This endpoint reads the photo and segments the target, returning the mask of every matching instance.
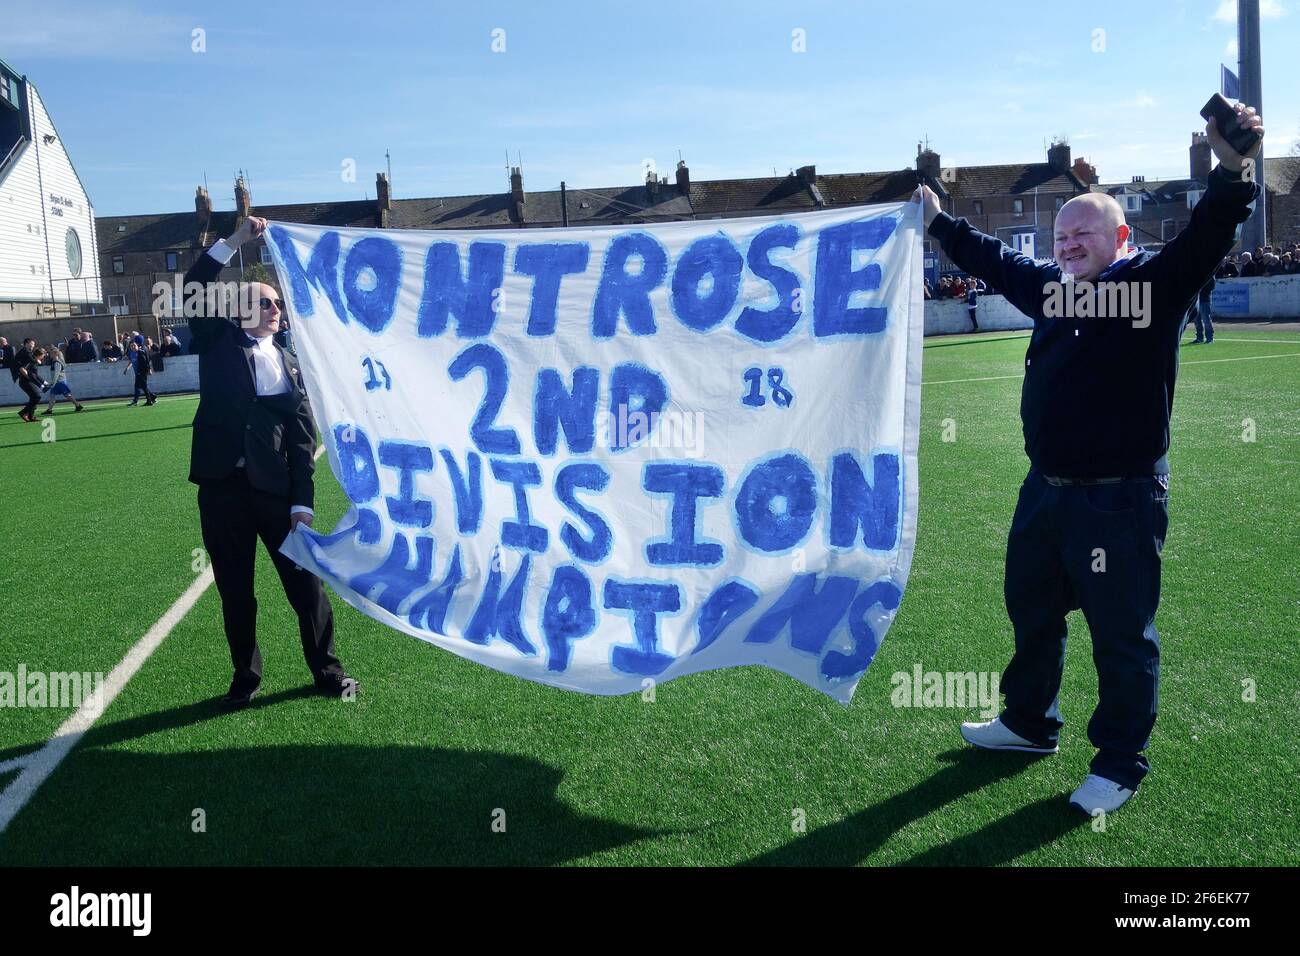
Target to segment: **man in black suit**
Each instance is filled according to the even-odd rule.
[[[8,342],[7,338],[0,336],[0,369],[11,369],[16,353],[14,347]]]
[[[34,338],[28,337],[23,340],[22,348],[18,350],[10,364],[11,377],[24,393],[28,400],[18,414],[22,420],[29,423],[36,421],[33,413],[41,398],[41,392],[46,386],[38,371],[38,365],[44,354],[44,349],[37,349]]]
[[[320,580],[278,552],[285,537],[298,522],[313,522],[315,426],[297,360],[274,343],[284,305],[276,289],[265,283],[250,283],[242,288],[238,308],[189,318],[191,353],[200,356],[200,401],[193,424],[190,481],[197,484],[202,533],[222,602],[224,624],[235,673],[223,706],[245,707],[258,691],[262,667],[255,635],[254,563],[257,537],[261,538],[276,568],[289,601],[297,615],[304,654],[318,689],[328,695],[352,700],[359,683],[347,675],[335,654],[333,613]],[[267,221],[250,216],[229,239],[219,240],[186,273],[183,284],[212,282],[242,243],[263,234]],[[203,311],[203,303],[191,303],[185,314]]]

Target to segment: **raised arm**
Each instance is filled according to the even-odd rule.
[[[936,239],[946,254],[967,272],[981,279],[1002,294],[1018,309],[1036,320],[1042,317],[1043,287],[1048,279],[1060,278],[1060,271],[1055,265],[1043,266],[994,237],[985,234],[976,229],[964,218],[955,219],[940,209],[938,197],[928,186],[921,185],[912,199],[922,202],[924,219],[928,233]]]
[[[259,217],[247,217],[231,237],[218,241],[208,250],[198,258],[184,276],[184,288],[188,290],[191,283],[197,283],[205,287],[217,277],[242,244],[261,235],[266,227],[266,220]],[[206,302],[187,300],[185,311],[191,334],[191,354],[200,354],[212,346],[218,339],[226,324],[238,324],[238,315],[207,315]]]
[[[1206,135],[1220,164],[1209,174],[1206,191],[1194,208],[1188,225],[1158,253],[1151,264],[1159,279],[1154,287],[1164,290],[1174,302],[1190,301],[1207,282],[1236,242],[1238,227],[1251,216],[1251,205],[1260,195],[1260,187],[1253,176],[1242,175],[1247,168],[1254,168],[1254,161],[1262,149],[1262,138],[1247,155],[1237,154],[1218,130],[1214,119],[1207,122]],[[1237,125],[1263,133],[1262,121],[1253,108],[1236,104]]]

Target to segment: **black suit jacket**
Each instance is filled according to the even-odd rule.
[[[19,350],[12,361],[10,369],[13,380],[18,383],[24,379],[38,385],[45,385],[41,377],[32,351],[24,347]],[[26,376],[22,375],[22,370],[26,370]]]
[[[290,505],[314,506],[313,459],[316,434],[309,401],[296,358],[276,346],[290,383],[290,392],[275,396],[256,395],[252,367],[252,348],[245,345],[246,335],[234,319],[203,315],[187,319],[191,333],[191,354],[199,355],[200,401],[193,424],[190,481],[199,484],[228,477],[242,456],[250,485],[262,491],[288,498]],[[186,286],[193,282],[205,285],[217,277],[223,265],[205,252],[183,277]],[[187,303],[187,313],[198,309],[203,303]]]
[[[16,354],[14,345],[7,345],[0,348],[0,368],[11,370],[11,375],[16,382],[18,374],[13,369],[13,365]]]

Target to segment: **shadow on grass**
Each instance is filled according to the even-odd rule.
[[[953,341],[925,342],[924,349],[929,349],[988,344],[995,342],[1028,339],[1030,335],[1028,329],[1024,334],[993,337],[983,337],[981,333],[966,332],[954,334],[959,335],[972,336],[960,341]],[[975,335],[982,336],[976,339]]]
[[[311,687],[262,697],[240,714],[224,715],[212,700],[94,728],[0,839],[0,856],[10,865],[554,865],[658,835],[655,831],[577,813],[556,796],[564,772],[531,758],[483,751],[460,751],[431,746],[273,745],[179,753],[145,753],[110,748],[142,737],[212,719],[242,720],[263,708],[312,694]],[[193,832],[197,809],[203,810],[206,832]],[[505,832],[494,832],[493,820],[504,821]]]
[[[1037,801],[986,825],[977,831],[914,856],[901,865],[911,866],[995,866],[1012,862],[1025,854],[1055,841],[1067,833],[1089,824],[1089,819],[1068,806],[1066,794],[1059,794]]]
[[[746,865],[808,865],[851,866],[866,862],[891,836],[909,824],[984,787],[1018,774],[1042,755],[1021,753],[996,753],[963,747],[938,756],[949,765],[905,791],[894,795],[836,823],[802,835],[786,845],[746,861]],[[976,835],[953,843],[958,850],[940,849],[910,860],[909,864],[927,863],[953,865],[983,860],[969,858],[989,851],[982,840],[995,838]],[[1061,835],[1045,824],[1047,812],[1033,821],[1041,826],[1032,833],[1014,833],[1012,851],[1005,859],[1011,859]],[[1077,826],[1061,801],[1057,809],[1067,829]],[[1000,821],[979,832],[984,833],[1006,822]],[[1007,834],[999,830],[996,836],[1005,838]],[[924,859],[934,853],[941,858]]]
[[[59,445],[77,441],[116,438],[126,435],[130,435],[183,429],[188,430],[193,426],[188,423],[182,425],[166,426],[155,428],[137,429],[125,431],[56,439]],[[44,444],[52,444],[57,442],[48,442],[39,439],[35,441],[7,443],[4,447],[19,447]]]

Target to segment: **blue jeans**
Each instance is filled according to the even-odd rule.
[[[1055,486],[1032,467],[1021,489],[1008,540],[1004,593],[1015,636],[1015,652],[1000,682],[1005,698],[1004,725],[1027,740],[1050,745],[1057,741],[1062,726],[1058,698],[1064,663],[1068,611],[1081,608],[1091,632],[1099,700],[1088,726],[1088,737],[1097,750],[1090,771],[1134,790],[1150,768],[1144,755],[1156,718],[1158,698],[1159,642],[1154,620],[1159,601],[1161,554],[1168,523],[1167,476],[1150,476],[1111,484]]]
[[[1193,308],[1193,314],[1196,336],[1197,340],[1213,341],[1214,333],[1210,304],[1208,298],[1200,298]]]

